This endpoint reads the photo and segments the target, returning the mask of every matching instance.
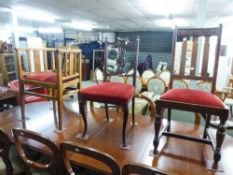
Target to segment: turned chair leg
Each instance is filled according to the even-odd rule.
[[[155,119],[154,127],[155,131],[154,141],[153,142],[154,148],[153,152],[154,154],[158,154],[158,148],[157,150],[159,143],[159,133],[161,125],[162,120],[161,113],[161,108],[157,106],[157,115]]]
[[[126,144],[126,140],[125,135],[126,129],[128,118],[128,105],[124,105],[123,108],[124,108],[124,112],[123,125],[122,139],[123,141],[123,147],[124,147],[128,146]]]
[[[219,116],[220,122],[220,124],[218,126],[216,136],[216,147],[214,153],[214,162],[212,166],[213,169],[217,169],[218,167],[218,162],[220,161],[221,157],[221,150],[222,144],[224,140],[225,136],[225,124],[227,120],[228,116],[228,115],[224,116]]]

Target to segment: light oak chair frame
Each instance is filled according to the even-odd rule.
[[[54,117],[56,125],[56,131],[61,132],[63,129],[62,123],[63,111],[63,99],[78,93],[82,85],[82,54],[80,49],[76,48],[59,49],[49,48],[16,48],[17,54],[17,59],[18,71],[20,99],[21,110],[22,120],[26,120],[25,113],[25,105],[24,98],[25,94],[43,97],[53,100],[53,105]],[[46,82],[35,80],[31,80],[25,79],[25,76],[35,73],[43,73],[47,73],[56,72],[56,82]],[[28,84],[36,86],[36,88],[47,88],[53,92],[49,94],[45,94],[37,93],[32,91],[33,89],[28,90],[24,89],[24,84]],[[28,63],[28,70],[24,70],[22,63],[21,54],[26,52]],[[49,69],[48,65],[47,54],[51,54],[51,69]],[[32,70],[31,59],[35,60],[34,61],[34,70]],[[57,122],[56,108],[58,108],[58,125]],[[43,65],[41,63],[41,55],[43,55]],[[72,85],[76,85],[76,88],[71,88]],[[44,68],[44,70],[42,69],[42,65]],[[56,101],[58,103],[56,107]]]

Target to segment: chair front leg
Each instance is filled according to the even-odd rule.
[[[25,121],[26,120],[25,111],[25,98],[24,89],[24,85],[21,81],[20,84],[19,89],[20,93],[20,96],[19,94],[20,99],[21,113],[22,121]]]
[[[6,167],[6,171],[7,175],[9,175],[13,174],[13,169],[10,159],[9,161],[8,151],[6,154],[5,152],[2,156],[3,161]]]
[[[218,162],[220,161],[221,157],[221,150],[222,144],[224,140],[225,136],[225,124],[227,120],[228,116],[228,111],[227,114],[224,116],[219,116],[220,122],[220,124],[218,126],[216,136],[216,147],[214,153],[214,162],[212,166],[213,169],[217,169],[218,167]]]
[[[123,143],[123,147],[124,147],[128,146],[126,144],[126,140],[125,135],[126,129],[128,118],[128,105],[127,104],[123,106],[124,110],[123,126],[122,139]]]
[[[106,118],[109,123],[109,118],[108,109],[108,105],[109,104],[105,103],[105,108]]]
[[[154,148],[153,152],[154,154],[158,154],[158,148],[157,150],[159,143],[159,133],[161,126],[162,120],[161,113],[161,109],[160,105],[156,104],[157,109],[156,113],[157,111],[157,114],[155,120],[154,126],[155,132],[154,140],[153,142]]]
[[[132,99],[132,126],[135,126],[135,95]]]
[[[84,130],[82,136],[83,137],[85,137],[87,130],[87,126],[88,128],[87,123],[85,109],[85,101],[82,101],[80,98],[79,100],[79,109],[82,116],[82,117],[84,124]]]

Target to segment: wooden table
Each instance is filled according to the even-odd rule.
[[[7,90],[4,92],[0,92],[0,111],[5,110],[3,109],[7,109],[9,108],[9,104],[15,104],[17,99],[16,100],[17,94],[18,93],[14,91],[9,89],[10,88],[4,87]],[[1,86],[0,88],[2,88]],[[5,105],[7,106],[4,106]]]
[[[122,150],[118,147],[121,143],[122,121],[121,114],[114,111],[110,111],[110,115],[115,119],[111,124],[104,121],[105,117],[105,113],[104,109],[96,109],[92,110],[88,108],[87,113],[88,125],[89,123],[88,133],[92,136],[86,141],[80,140],[75,137],[77,133],[82,131],[83,127],[81,117],[74,113],[66,110],[63,122],[65,128],[67,128],[66,132],[62,133],[58,133],[54,132],[54,126],[53,111],[49,108],[53,105],[49,102],[40,102],[26,105],[26,115],[31,118],[24,123],[19,121],[20,117],[20,110],[18,106],[14,108],[0,113],[0,125],[12,140],[11,129],[24,126],[28,129],[35,131],[46,136],[58,145],[63,141],[74,141],[103,151],[113,156],[121,167],[127,162],[138,162],[169,171],[182,175],[194,175],[198,174],[203,175],[211,175],[224,174],[217,172],[212,172],[207,170],[203,161],[203,152],[212,159],[213,152],[211,148],[198,143],[173,138],[169,138],[167,145],[159,157],[154,157],[149,153],[153,149],[154,125],[154,120],[147,116],[135,116],[139,126],[132,128],[129,120],[126,135],[126,142],[132,146],[131,151]],[[233,152],[233,138],[229,136],[226,136],[222,151],[222,158],[220,162],[223,166],[226,175],[233,174],[232,158]],[[203,126],[177,122],[173,122],[171,128],[177,132],[187,133],[199,136],[203,130]],[[82,159],[82,163],[87,162],[91,165],[93,165],[93,161]],[[75,110],[77,110],[77,101],[72,105]],[[45,148],[41,145],[37,148],[42,149],[47,153]],[[101,165],[94,163],[97,167],[106,168]],[[73,157],[71,159],[80,160],[80,157]],[[165,141],[164,137],[161,142]]]

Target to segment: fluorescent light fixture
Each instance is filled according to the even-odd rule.
[[[31,33],[35,31],[36,29],[31,27],[23,26],[19,26],[18,29],[19,32]]]
[[[155,21],[155,24],[160,27],[173,28],[175,27],[174,22],[174,20],[173,19],[165,18],[164,19],[160,19]]]
[[[41,21],[45,22],[52,23],[55,21],[56,16],[55,16],[52,14],[45,11],[42,11],[37,9],[26,7],[21,7],[23,6],[19,7],[17,6],[12,8],[14,12],[17,16],[17,17],[26,19],[34,21]]]
[[[143,10],[143,12],[156,15],[160,15],[164,16],[169,17],[169,11],[167,6],[165,0],[148,0],[144,1],[139,1],[138,7]]]
[[[61,33],[64,31],[60,28],[39,28],[38,31],[40,33],[52,33],[50,34],[55,33]]]
[[[78,21],[72,20],[72,23],[68,25],[70,27],[76,29],[84,30],[89,31],[91,31],[94,26],[89,22],[83,21]]]

